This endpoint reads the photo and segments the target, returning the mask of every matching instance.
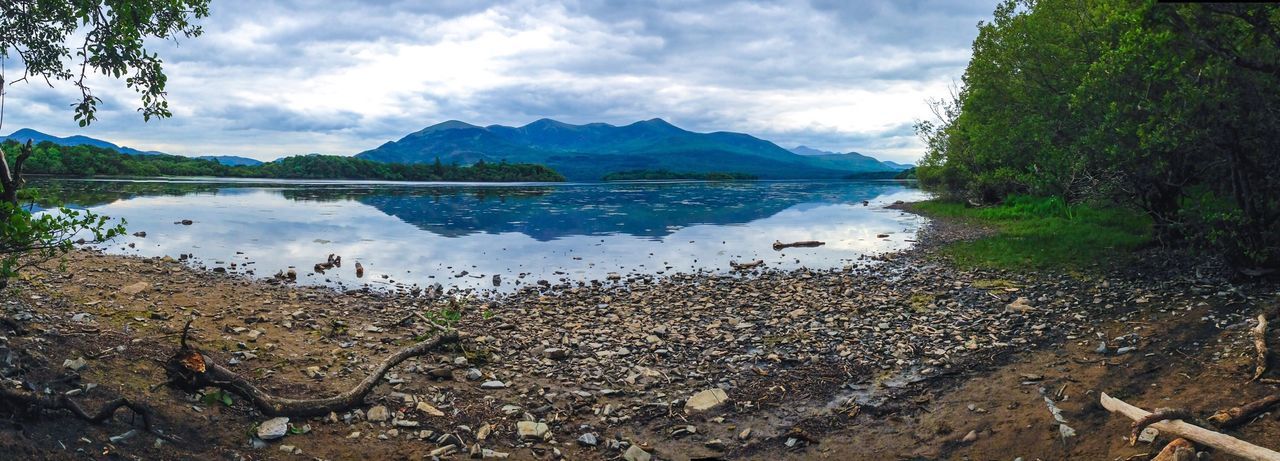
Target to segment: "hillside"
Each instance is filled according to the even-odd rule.
[[[212,160],[227,166],[254,166],[263,164],[264,162],[254,159],[245,157],[225,155],[221,155],[215,156],[212,155],[208,156],[201,156],[195,158],[206,160]]]
[[[729,170],[766,179],[809,179],[840,178],[859,173],[895,170],[874,159],[856,154],[839,154],[808,157],[786,150],[773,143],[746,134],[727,132],[697,133],[679,128],[661,119],[645,120],[622,126],[599,123],[573,125],[549,119],[542,119],[520,127],[494,125],[483,127],[454,120],[431,126],[400,139],[361,153],[357,157],[381,162],[426,163],[439,159],[445,163],[469,164],[479,160],[543,164],[574,180],[597,180],[610,173],[640,170],[665,170],[689,173],[709,173]]]
[[[0,141],[13,140],[21,143],[25,143],[30,140],[34,143],[49,142],[63,146],[76,146],[83,145],[114,150],[121,153],[133,155],[155,155],[163,153],[154,151],[142,151],[132,148],[119,146],[113,143],[90,137],[78,135],[67,137],[61,137],[50,135],[30,128],[23,128],[13,132],[9,136],[0,137]]]

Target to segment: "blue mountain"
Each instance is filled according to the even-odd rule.
[[[78,135],[67,137],[58,137],[27,128],[22,128],[0,139],[0,143],[7,140],[14,140],[24,144],[29,140],[35,143],[48,141],[58,145],[69,146],[86,145],[115,150],[122,153],[133,155],[158,155],[164,153],[155,151],[142,151],[132,148],[119,146],[113,143],[89,137]]]
[[[253,166],[263,164],[264,162],[255,159],[237,156],[223,155],[216,156],[210,155],[208,156],[200,156],[195,158],[216,161],[224,165],[231,166]]]
[[[837,158],[811,157],[797,154],[768,141],[745,134],[729,132],[698,133],[683,129],[656,118],[620,126],[602,123],[575,125],[548,119],[541,119],[520,127],[496,125],[480,126],[453,120],[434,125],[356,155],[360,158],[390,163],[428,163],[438,159],[445,163],[468,164],[483,160],[489,162],[536,163],[546,165],[572,180],[596,180],[611,172],[664,169],[669,171],[698,173],[721,172],[749,173],[764,179],[812,179],[848,177],[853,174],[896,170],[868,157],[843,153]]]

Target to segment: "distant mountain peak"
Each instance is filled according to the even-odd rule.
[[[799,155],[811,156],[820,155],[838,155],[840,153],[813,148],[803,145],[795,147],[788,150]]]
[[[453,119],[429,126],[419,131],[418,133],[429,133],[433,132],[457,129],[482,128],[478,126],[457,120],[451,120]]]

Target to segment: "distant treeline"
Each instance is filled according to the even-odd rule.
[[[639,180],[663,180],[678,179],[701,180],[756,180],[758,176],[746,173],[720,172],[699,173],[691,172],[675,172],[663,169],[657,170],[635,170],[610,173],[603,176],[604,181]]]
[[[545,166],[533,164],[488,163],[481,161],[469,166],[442,163],[438,160],[433,164],[411,164],[383,163],[350,157],[317,155],[287,157],[273,162],[250,166],[227,166],[212,160],[169,155],[128,155],[109,149],[83,145],[67,147],[44,141],[34,147],[32,156],[26,162],[24,169],[27,174],[79,177],[108,176],[199,176],[253,178],[419,181],[534,182],[564,182],[564,177]],[[16,159],[20,145],[11,139],[1,145],[8,159]]]
[[[906,170],[896,171],[882,171],[860,172],[851,174],[844,177],[844,179],[915,179],[915,168],[913,167]]]

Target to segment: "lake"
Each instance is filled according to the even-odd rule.
[[[110,180],[35,179],[30,185],[80,208],[127,220],[129,233],[146,232],[146,237],[128,236],[99,247],[110,253],[146,256],[191,255],[190,264],[263,278],[294,267],[300,284],[327,285],[345,289],[423,287],[438,283],[444,287],[509,290],[543,280],[553,282],[609,279],[610,275],[729,272],[731,263],[763,259],[768,267],[828,269],[851,264],[861,257],[909,247],[924,218],[882,207],[898,200],[919,200],[926,195],[908,183],[889,181],[626,182],[622,183],[486,184],[196,179]],[[820,240],[823,247],[773,250],[773,242]],[[312,269],[332,254],[342,256],[342,266],[318,274]],[[363,278],[356,278],[355,262],[364,266]],[[495,289],[494,274],[502,279]]]

